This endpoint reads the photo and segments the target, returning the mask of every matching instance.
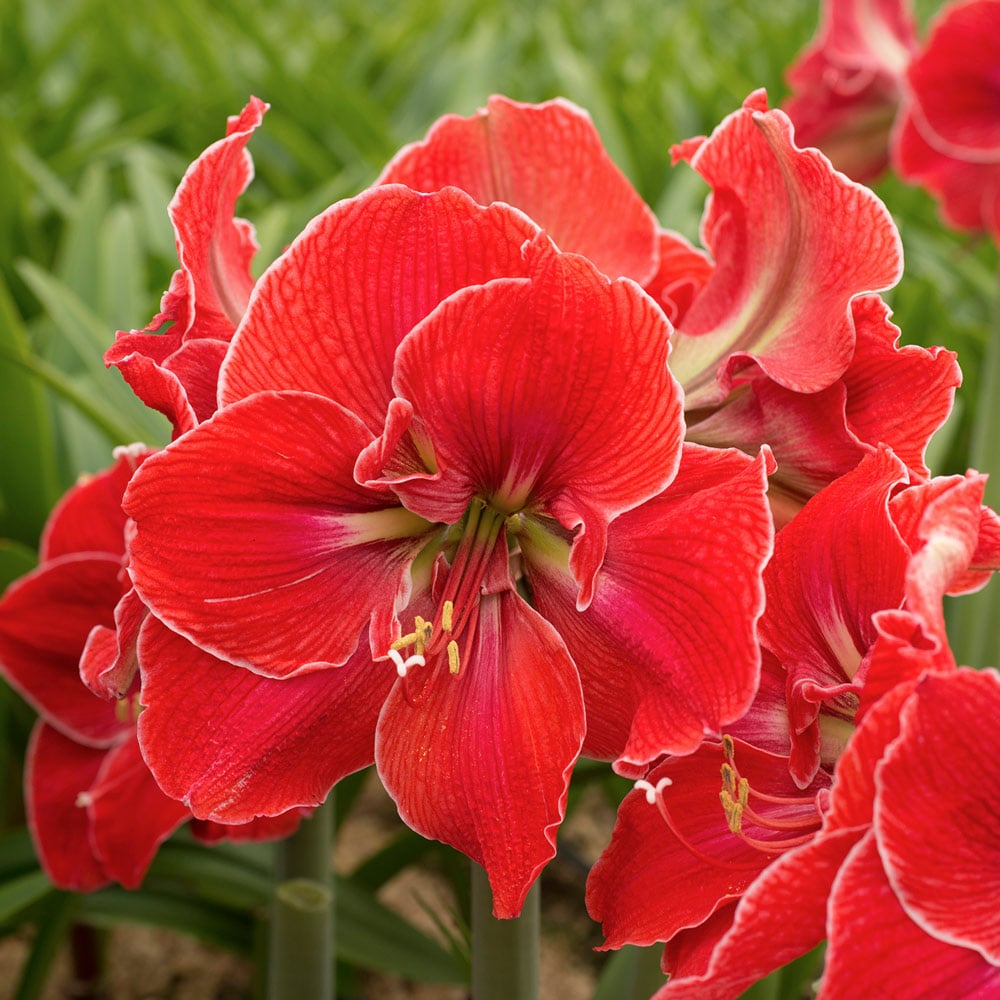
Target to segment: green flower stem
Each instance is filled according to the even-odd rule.
[[[968,464],[977,471],[990,474],[984,501],[995,509],[1000,509],[1000,409],[1000,298],[995,304],[994,329],[985,349],[975,412],[975,419]],[[997,664],[997,623],[1000,618],[1000,581],[994,578],[981,592],[955,598],[949,610],[950,639],[957,663],[975,667]]]
[[[316,810],[311,818],[304,820],[297,831],[278,846],[275,870],[275,886],[272,901],[268,956],[268,1000],[332,1000],[335,994],[334,971],[334,915],[331,859],[334,823],[334,800],[332,790],[325,803]]]
[[[521,915],[515,919],[499,920],[492,916],[493,898],[487,875],[477,863],[471,863],[472,1000],[539,1000],[539,973],[540,889],[537,881],[528,893]]]

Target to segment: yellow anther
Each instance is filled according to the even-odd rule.
[[[416,632],[412,632],[397,639],[391,643],[390,648],[397,651],[404,649],[416,643],[418,639],[418,636]]]
[[[443,605],[441,623],[442,627],[445,632],[451,632],[453,623],[454,605],[452,601],[446,600]]]
[[[738,786],[738,802],[741,810],[747,806],[749,795],[749,781],[745,778],[740,778]]]
[[[733,759],[735,752],[734,742],[732,737],[728,734],[723,734],[722,739],[722,743],[724,754],[727,760],[731,762]]]
[[[736,793],[736,785],[737,785],[735,769],[729,763],[724,763],[721,767],[721,772],[723,783],[725,790],[731,797],[735,797]]]
[[[433,625],[418,615],[414,620],[414,631],[398,638],[391,643],[390,649],[398,651],[405,649],[411,646],[415,646],[415,655],[423,655],[426,643],[430,640],[433,629]]]
[[[132,721],[132,707],[130,699],[127,697],[116,700],[115,711],[115,716],[117,721],[121,723],[126,723]]]
[[[458,643],[454,640],[450,640],[447,645],[447,652],[449,664],[449,673],[456,676],[460,670],[460,660]]]

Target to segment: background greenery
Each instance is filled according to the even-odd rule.
[[[706,189],[688,167],[670,168],[669,146],[684,137],[709,131],[753,89],[765,86],[774,105],[784,97],[783,71],[816,29],[819,5],[799,0],[750,5],[734,0],[637,0],[618,6],[547,0],[517,7],[482,0],[406,3],[383,0],[262,0],[254,5],[227,0],[158,0],[132,5],[110,0],[1,0],[0,5],[0,538],[0,586],[32,566],[41,526],[53,502],[82,473],[107,466],[112,445],[140,439],[156,445],[167,440],[166,423],[136,403],[116,372],[105,371],[101,357],[117,329],[143,327],[153,315],[177,261],[165,207],[187,163],[224,132],[225,117],[240,110],[252,92],[273,105],[250,145],[258,175],[238,209],[258,227],[260,271],[318,210],[367,186],[401,144],[419,137],[444,112],[470,114],[494,92],[531,102],[563,94],[589,110],[612,155],[666,225],[695,238]],[[907,275],[890,297],[906,341],[957,349],[966,375],[956,418],[935,443],[934,471],[964,471],[975,417],[978,373],[995,303],[996,249],[944,230],[928,197],[889,178],[879,188],[902,229]],[[7,833],[0,850],[0,926],[9,930],[40,905],[62,907],[64,928],[74,906],[128,920],[127,895],[104,894],[102,902],[68,902],[38,877],[23,830],[19,769],[31,714],[9,691],[0,688],[0,820]],[[221,923],[205,931],[232,946],[249,947],[247,925]],[[246,899],[226,898],[217,914],[239,913]],[[237,885],[239,870],[217,871],[218,885]],[[923,1],[917,10],[924,25],[937,5]],[[234,853],[232,865],[257,863]],[[368,871],[370,887],[385,873]],[[378,965],[379,955],[353,956]]]

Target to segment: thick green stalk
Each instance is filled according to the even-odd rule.
[[[471,863],[472,1000],[539,1000],[540,915],[540,888],[537,882],[528,893],[521,915],[510,920],[498,920],[492,916],[493,898],[487,875],[477,863]]]
[[[334,915],[331,860],[333,835],[334,804],[332,791],[326,802],[308,819],[303,821],[298,831],[278,846],[275,870],[275,886],[272,900],[268,955],[268,1000],[332,1000],[335,994],[334,971]]]
[[[994,329],[985,349],[968,464],[976,470],[991,475],[987,485],[985,502],[995,509],[1000,509],[1000,300],[995,305]],[[949,637],[957,663],[977,667],[998,665],[1000,654],[997,644],[997,623],[1000,618],[1000,581],[994,578],[983,591],[954,599],[949,610]]]

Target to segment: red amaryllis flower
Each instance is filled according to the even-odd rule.
[[[996,0],[974,0],[946,7],[935,20],[923,50],[911,61],[907,73],[907,91],[894,139],[893,162],[901,176],[930,190],[941,202],[942,213],[949,224],[962,229],[987,232],[1000,241],[1000,50],[995,42],[1000,32],[1000,2]]]
[[[249,268],[257,246],[250,223],[233,217],[235,203],[252,178],[254,168],[245,147],[269,106],[253,97],[240,115],[229,118],[226,137],[210,146],[188,169],[169,206],[180,264],[161,303],[161,310],[143,331],[120,331],[113,346],[105,354],[106,363],[117,367],[138,397],[149,407],[163,413],[172,423],[175,437],[209,416],[216,409],[217,379],[223,356],[247,305],[253,284]]]
[[[904,74],[909,60],[918,47],[915,24],[908,0],[825,0],[818,34],[788,70],[787,80],[792,92],[784,107],[795,126],[798,141],[803,145],[820,147],[835,167],[856,180],[866,182],[873,180],[889,165],[889,135],[902,95]]]
[[[767,604],[759,632],[766,648],[761,689],[748,715],[731,727],[721,749],[706,744],[688,759],[670,758],[651,772],[623,804],[612,843],[592,872],[587,897],[592,915],[603,921],[609,946],[665,940],[664,968],[674,976],[662,996],[732,997],[756,979],[814,946],[824,935],[824,901],[838,867],[871,823],[871,772],[890,739],[901,702],[924,672],[954,673],[941,614],[942,594],[982,584],[981,569],[1000,565],[995,516],[981,505],[983,476],[952,477],[912,486],[892,495],[906,474],[901,462],[884,450],[818,494],[777,537],[774,556],[765,573]],[[678,873],[694,866],[697,875],[672,891]]]
[[[86,892],[113,880],[134,888],[142,879],[160,843],[191,815],[187,808],[159,790],[140,754],[134,723],[139,700],[134,685],[118,703],[95,697],[80,680],[79,665],[85,645],[98,633],[115,634],[117,609],[130,586],[123,569],[126,519],[120,505],[123,491],[136,466],[146,457],[143,448],[122,449],[113,467],[80,483],[66,494],[48,519],[41,543],[39,568],[12,584],[0,600],[0,672],[41,715],[30,738],[26,762],[25,791],[29,827],[42,865],[55,885]],[[228,828],[224,835],[244,840],[286,835],[300,822],[298,813],[282,816],[275,827]],[[201,831],[196,821],[195,836],[218,840],[219,830]]]
[[[760,611],[759,571],[772,535],[762,491],[768,458],[683,447],[680,394],[666,367],[669,328],[661,311],[629,280],[610,281],[582,256],[559,253],[526,217],[500,202],[483,208],[455,188],[428,195],[385,184],[320,215],[260,280],[221,374],[221,410],[150,461],[131,484],[125,507],[136,522],[131,569],[137,588],[159,619],[144,626],[139,645],[145,706],[138,728],[147,759],[166,788],[206,818],[235,821],[320,801],[337,778],[374,761],[402,816],[416,830],[456,846],[489,870],[497,915],[515,915],[539,870],[552,855],[570,771],[582,747],[613,756],[631,746],[642,759],[687,750],[740,714],[754,691],[758,664],[753,624]],[[696,644],[686,623],[695,612],[708,626]],[[190,684],[203,693],[192,707]]]
[[[896,346],[897,329],[888,323],[885,307],[857,296],[891,286],[900,276],[899,237],[887,212],[870,191],[839,176],[821,155],[795,146],[788,118],[781,111],[768,111],[765,94],[757,92],[707,138],[692,139],[676,148],[675,158],[688,160],[713,189],[702,225],[703,251],[666,230],[658,233],[652,215],[608,158],[588,117],[562,100],[532,107],[498,97],[471,119],[448,116],[433,127],[424,141],[403,149],[384,171],[382,181],[399,181],[422,191],[458,185],[482,205],[504,200],[529,214],[564,249],[585,254],[609,275],[627,275],[640,281],[677,327],[672,369],[684,387],[689,439],[719,447],[737,446],[753,455],[764,442],[776,453],[782,489],[801,500],[853,467],[882,440],[891,443],[919,474],[928,474],[921,458],[929,436],[950,410],[959,375],[952,354]],[[918,425],[897,420],[917,390],[926,416]],[[878,398],[870,389],[880,382],[887,395]]]

